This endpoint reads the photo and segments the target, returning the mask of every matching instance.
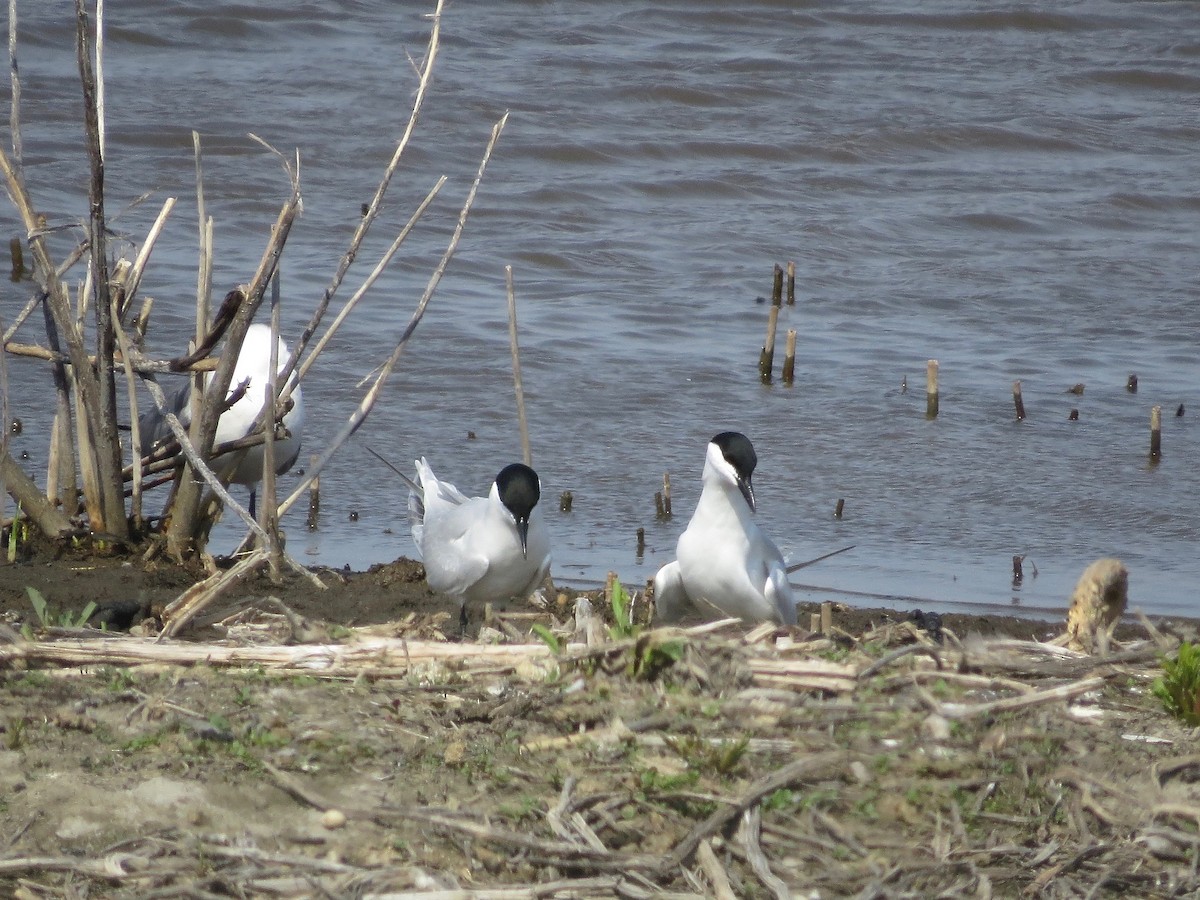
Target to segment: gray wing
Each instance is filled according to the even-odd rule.
[[[150,407],[141,414],[138,419],[140,438],[140,452],[143,457],[149,454],[157,443],[171,439],[172,433],[166,419],[165,412],[155,407]],[[174,414],[186,428],[190,423],[190,384],[184,383],[172,394],[167,396],[165,410]]]

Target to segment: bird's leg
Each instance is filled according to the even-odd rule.
[[[460,600],[460,614],[459,618],[460,630],[460,637],[465,638],[467,634],[468,620],[466,598]]]

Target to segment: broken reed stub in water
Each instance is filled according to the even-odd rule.
[[[937,360],[931,358],[927,363],[927,408],[926,415],[928,419],[936,418],[939,411],[939,393],[938,380],[939,364]]]
[[[777,262],[774,266],[774,274],[772,294],[772,305],[777,307],[781,305],[782,301],[783,277],[783,269]]]
[[[656,519],[661,520],[665,518],[664,506],[662,492],[660,491],[655,493],[655,501]]]
[[[1013,399],[1016,413],[1016,417],[1018,421],[1022,421],[1026,418],[1026,414],[1023,402],[1021,380],[1015,380],[1012,386]]]
[[[795,329],[789,329],[786,335],[785,354],[782,372],[783,383],[788,386],[792,385],[794,381],[795,353],[796,349],[797,333]]]
[[[772,381],[774,351],[779,311],[779,304],[774,304],[769,308],[766,341],[760,355],[759,370],[761,383],[768,384]]]
[[[787,264],[787,305],[793,306],[795,302],[795,262],[790,260]]]
[[[844,510],[844,498],[839,498],[836,503],[834,514],[835,519],[842,519]]]
[[[636,548],[636,556],[643,557],[645,548],[645,531],[644,527],[639,527],[636,532],[636,537],[637,541]]]
[[[318,526],[320,507],[320,478],[319,474],[313,477],[309,492],[309,504],[306,525],[309,531],[316,530]],[[319,456],[314,454],[310,458],[310,467],[315,469],[319,460]]]
[[[1160,460],[1161,456],[1161,424],[1162,410],[1161,406],[1154,406],[1151,411],[1150,422],[1150,432],[1151,432],[1149,457],[1152,462],[1156,462]]]
[[[1126,390],[1131,393],[1136,393],[1138,389],[1138,378],[1136,373],[1131,373],[1127,379]]]
[[[1077,408],[1072,408],[1069,413],[1068,417],[1069,421],[1078,421],[1079,417],[1079,412]]]
[[[1024,556],[1020,555],[1013,555],[1012,560],[1012,567],[1013,571],[1012,578],[1012,585],[1014,589],[1018,588],[1022,583],[1024,577],[1023,572],[1023,562]]]
[[[573,502],[573,493],[569,490],[561,492],[559,504],[560,512],[567,513],[572,512]]]
[[[664,473],[663,478],[663,510],[665,518],[670,518],[672,515],[671,490],[670,479],[669,473]]]

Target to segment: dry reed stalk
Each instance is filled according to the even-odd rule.
[[[283,515],[305,494],[315,477],[322,471],[334,454],[357,430],[369,414],[418,325],[459,243],[480,184],[496,144],[509,116],[507,111],[493,127],[490,138],[448,244],[430,278],[413,314],[388,359],[380,370],[371,387],[315,464],[279,508],[279,516]]]
[[[121,324],[121,319],[117,309],[119,302],[115,294],[112,299],[113,307],[113,320],[118,342],[122,352],[129,396],[132,457],[132,493],[131,516],[135,529],[140,531],[142,527],[142,505],[143,473],[141,453],[141,437],[139,424],[136,385],[131,360],[129,340]],[[124,276],[124,270],[119,275]]]
[[[430,190],[359,288],[347,301],[308,355],[296,368],[296,382],[300,383],[330,340],[337,332],[344,321],[382,274],[386,267],[448,180],[446,176],[441,176]],[[286,385],[281,396],[281,402],[285,402],[290,396],[291,390]],[[289,360],[289,367],[292,360],[297,359],[301,348],[298,344]],[[282,377],[289,369],[285,368],[281,373]]]
[[[696,852],[697,861],[713,889],[713,897],[717,900],[737,900],[737,896],[733,890],[728,875],[717,858],[710,840],[706,839],[699,843]]]
[[[169,625],[158,638],[122,637],[29,641],[0,644],[0,662],[7,663],[17,660],[66,666],[163,664],[184,666],[201,664],[222,667],[242,667],[257,666],[341,677],[373,672],[382,667],[402,673],[417,664],[442,663],[468,671],[476,667],[501,665],[509,669],[527,663],[542,664],[554,658],[545,644],[457,644],[386,637],[361,637],[348,644],[244,645],[167,641]],[[178,622],[200,589],[168,607],[170,622]],[[215,577],[241,578],[262,560],[248,559]]]
[[[759,372],[761,382],[767,384],[772,380],[774,352],[779,312],[780,308],[778,304],[772,304],[768,312],[768,320],[766,337],[764,345],[760,353]]]
[[[206,388],[200,416],[193,418],[191,425],[191,442],[206,458],[211,449],[220,413],[229,389],[233,371],[242,343],[276,268],[292,224],[299,212],[300,202],[298,175],[288,166],[288,174],[291,179],[291,195],[281,208],[267,245],[251,283],[243,292],[245,299],[234,314],[226,332],[226,344],[219,363]],[[204,519],[201,490],[203,482],[189,475],[186,468],[171,501],[172,514],[167,529],[167,551],[176,560],[186,559],[199,549],[196,545]]]
[[[280,564],[282,557],[282,547],[278,527],[278,501],[276,481],[276,460],[275,443],[276,431],[282,416],[276,406],[278,391],[277,382],[280,318],[280,290],[278,268],[271,282],[271,335],[267,376],[264,392],[262,411],[257,419],[262,420],[270,411],[269,420],[263,422],[264,447],[259,515],[259,523],[267,536],[267,549],[271,582],[277,585],[280,581]]]
[[[794,383],[795,355],[796,353],[797,333],[795,329],[788,329],[786,334],[785,351],[782,373],[783,384],[790,386]]]
[[[788,261],[787,266],[787,305],[792,306],[795,302],[795,274],[796,266],[794,261]]]
[[[1152,462],[1158,462],[1161,458],[1161,429],[1162,407],[1158,405],[1152,407],[1150,419],[1150,446],[1149,457]]]
[[[210,312],[213,262],[213,219],[207,215],[206,210],[200,137],[198,132],[192,131],[196,178],[196,191],[199,257],[197,271],[196,312],[196,329],[195,338],[198,345],[202,343],[210,324]]]
[[[10,0],[8,7],[8,45],[10,64],[10,90],[11,94],[10,115],[10,130],[15,166],[19,172],[23,165],[23,144],[20,123],[20,110],[21,88],[17,58],[17,0]]]
[[[930,419],[936,418],[939,411],[939,387],[938,383],[939,365],[938,360],[930,359],[927,363],[927,405],[926,416]]]
[[[135,298],[151,254],[170,214],[176,203],[176,198],[168,197],[159,212],[125,277],[119,281],[114,278],[114,286],[119,288],[116,300],[117,318],[123,322]]]
[[[1012,387],[1012,393],[1015,409],[1016,417],[1018,421],[1024,421],[1026,417],[1025,408],[1023,402],[1021,380],[1014,380]]]
[[[820,660],[755,658],[749,661],[748,667],[756,683],[766,686],[782,687],[800,690],[811,690],[835,693],[851,692],[856,689],[858,681],[858,669],[853,665]]]
[[[1073,682],[1011,698],[1007,698],[975,704],[939,703],[935,710],[946,719],[963,719],[981,715],[1017,710],[1040,704],[1069,700],[1098,689],[1106,683],[1103,677],[1090,677]]]
[[[91,452],[80,454],[80,466],[85,475],[85,501],[92,531],[108,532],[120,540],[128,537],[128,523],[118,474],[122,468],[117,416],[115,375],[111,366],[116,342],[112,321],[107,253],[107,229],[104,180],[102,82],[94,68],[88,41],[90,27],[84,0],[75,0],[77,57],[84,98],[85,135],[91,171],[89,186],[88,259],[91,290],[86,296],[94,296],[96,353],[101,365],[90,373],[75,372],[76,384],[84,389],[79,399],[85,406],[87,429]],[[96,30],[96,52],[102,54],[102,31]]]
[[[521,372],[515,291],[514,289],[512,265],[505,265],[505,272],[510,344],[512,359],[512,366],[520,437],[524,465],[532,467],[532,457]]]
[[[74,322],[58,268],[54,266],[44,241],[40,218],[34,209],[20,170],[14,166],[7,154],[0,150],[0,166],[11,198],[23,221],[34,260],[34,275],[43,293],[51,348],[57,352],[57,335],[65,339],[90,437],[97,442],[95,452],[80,460],[81,468],[95,471],[84,499],[96,531],[106,531],[121,539],[128,533],[123,500],[116,474],[120,467],[120,450],[116,426],[115,385],[110,368],[98,373],[87,366],[82,330]],[[98,125],[94,83],[88,54],[87,15],[77,1],[77,54],[85,100],[86,139],[93,170],[89,190],[92,199],[89,223],[90,279],[99,299],[107,297],[107,277],[90,277],[105,274],[103,206],[96,194],[103,189],[103,169],[98,150]],[[111,359],[113,338],[107,302],[96,302],[98,352],[102,359]],[[60,416],[67,416],[63,372],[56,372]],[[59,462],[63,473],[67,468],[60,453]]]
[[[418,67],[419,79],[408,121],[366,211],[359,221],[348,247],[309,322],[301,334],[287,366],[281,374],[281,379],[285,384],[312,339],[349,268],[355,259],[368,230],[377,217],[387,190],[414,131],[429,88],[434,64],[440,45],[440,27],[444,0],[438,0],[430,18],[432,23],[423,65]],[[315,357],[328,339],[328,334],[308,358]],[[426,203],[440,188],[444,177],[430,193]],[[297,381],[302,381],[307,365],[298,374]],[[329,330],[336,331],[336,324]]]
[[[0,456],[0,479],[4,484],[5,490],[13,496],[21,506],[22,511],[38,528],[43,534],[52,539],[63,539],[75,531],[74,526],[58,507],[52,503],[12,457],[6,448]]]

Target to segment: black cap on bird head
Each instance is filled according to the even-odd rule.
[[[744,434],[737,432],[721,432],[710,441],[720,449],[724,458],[733,468],[737,478],[737,486],[753,512],[756,508],[751,479],[757,463],[757,455],[750,440]]]
[[[535,470],[525,465],[516,462],[501,470],[495,480],[498,495],[503,505],[513,516],[520,541],[523,555],[527,555],[527,540],[530,516],[540,497],[540,482]]]

